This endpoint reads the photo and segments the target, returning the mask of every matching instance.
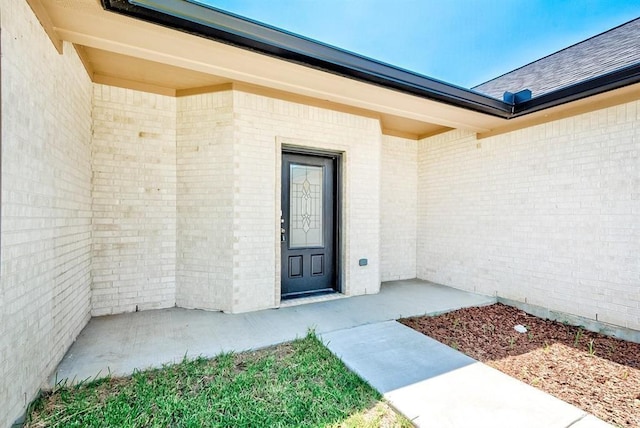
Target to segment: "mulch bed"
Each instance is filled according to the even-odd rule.
[[[581,328],[538,318],[515,308],[500,304],[464,309],[433,317],[415,317],[398,320],[402,323],[509,375],[555,396],[582,409],[615,426],[628,427],[640,427],[640,344],[628,342],[587,331]],[[513,329],[517,324],[527,327],[527,333],[519,333]]]

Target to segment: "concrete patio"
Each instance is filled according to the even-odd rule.
[[[314,329],[332,352],[382,394],[389,403],[419,427],[495,427],[604,428],[610,425],[579,409],[472,359],[455,350],[394,321],[401,317],[442,313],[461,308],[495,303],[495,297],[479,295],[420,280],[406,280],[384,283],[379,294],[345,298],[330,296],[310,299],[303,304],[288,302],[282,308],[241,314],[231,314],[174,308],[93,318],[77,339],[50,380],[51,385],[64,380],[75,382],[111,375],[127,375],[138,369],[157,367],[189,357],[203,356],[212,357],[224,351],[241,351],[260,348],[292,340],[305,335],[308,329]]]
[[[311,327],[319,334],[410,316],[441,313],[465,307],[493,304],[496,298],[466,292],[420,280],[406,280],[384,283],[379,294],[337,299],[241,314],[231,314],[174,308],[92,318],[50,378],[50,385],[65,379],[73,382],[109,375],[129,375],[133,370],[160,366],[164,364],[179,361],[185,356],[214,356],[223,351],[240,351],[265,347],[302,337]]]

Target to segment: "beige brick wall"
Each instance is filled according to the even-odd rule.
[[[92,315],[101,315],[175,306],[176,297],[175,279],[176,263],[176,98],[96,84],[93,93],[92,185],[93,207],[93,256]]]
[[[378,292],[380,283],[380,186],[381,134],[377,120],[271,98],[234,90],[234,127],[235,131],[234,164],[235,187],[234,198],[234,271],[233,310],[237,312],[252,310],[276,305],[279,300],[279,271],[280,243],[278,238],[280,201],[280,152],[282,144],[343,152],[343,225],[344,293],[354,295]],[[359,258],[368,258],[370,265],[363,267],[357,266]]]
[[[415,278],[416,274],[417,173],[417,157],[418,145],[417,141],[397,137],[382,135],[381,196],[381,280],[386,281]]]
[[[640,330],[640,127],[640,102],[638,101],[477,141],[473,134],[455,131],[420,141],[418,155],[418,277],[468,290],[500,296],[626,327]]]
[[[177,161],[178,185],[177,304],[181,306],[223,310],[229,312],[242,312],[278,306],[279,302],[279,263],[280,156],[282,144],[343,152],[345,165],[344,242],[344,293],[351,295],[377,292],[379,288],[380,156],[380,131],[378,121],[238,91],[230,91],[186,97],[178,100],[178,140]],[[358,258],[369,258],[369,267],[358,267]]]
[[[96,84],[94,98],[93,180],[94,235],[93,240],[93,315],[174,305],[231,312],[241,312],[277,306],[279,302],[279,222],[280,154],[282,143],[344,153],[343,257],[344,261],[343,291],[349,295],[378,292],[380,280],[380,187],[381,135],[377,120],[297,104],[238,91],[227,91],[173,99],[104,86]],[[369,266],[358,266],[359,258],[369,258]]]
[[[24,410],[89,319],[90,294],[91,189],[90,185],[91,83],[72,46],[65,43],[63,56],[58,54],[25,1],[0,0],[2,37],[2,214],[0,301],[0,427],[8,427]]]
[[[182,307],[229,311],[232,309],[234,226],[239,220],[235,218],[233,209],[234,189],[233,97],[230,91],[179,98],[177,104],[177,190],[177,305]]]

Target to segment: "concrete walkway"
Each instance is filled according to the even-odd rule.
[[[51,385],[63,379],[73,382],[108,375],[127,375],[136,370],[179,361],[185,356],[214,356],[223,351],[241,351],[269,346],[304,336],[309,328],[314,328],[329,348],[351,368],[385,396],[392,405],[419,426],[444,428],[471,427],[491,427],[600,428],[608,425],[576,408],[484,365],[393,320],[401,317],[448,312],[463,307],[494,304],[495,298],[465,292],[419,280],[385,283],[379,294],[340,299],[235,315],[175,308],[94,318],[81,333],[50,380]]]
[[[419,427],[458,428],[474,427],[481,428],[602,428],[611,426],[575,407],[474,360],[455,350],[394,321],[388,321],[322,334],[322,338],[332,352],[344,361],[347,366],[366,380],[383,395],[392,405]]]

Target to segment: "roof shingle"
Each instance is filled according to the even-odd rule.
[[[474,90],[501,99],[505,90],[514,93],[524,89],[530,89],[535,97],[572,84],[587,80],[630,65],[640,63],[640,17],[619,26],[571,46],[472,88]]]

